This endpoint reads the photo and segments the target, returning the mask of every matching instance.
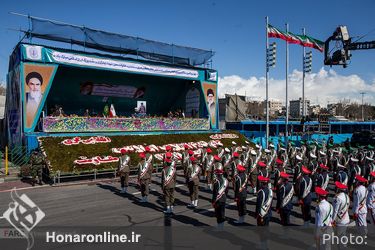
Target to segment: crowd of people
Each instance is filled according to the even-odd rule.
[[[298,204],[301,208],[302,215],[305,226],[309,225],[312,219],[311,213],[313,200],[317,200],[318,204],[315,210],[315,223],[317,227],[346,226],[350,223],[349,210],[352,206],[352,217],[358,227],[367,227],[367,219],[375,226],[375,176],[374,149],[371,145],[357,148],[347,148],[319,142],[304,143],[298,147],[293,143],[274,145],[270,143],[268,148],[263,148],[259,145],[252,146],[246,140],[244,145],[239,145],[233,141],[231,148],[220,146],[216,149],[205,147],[198,156],[186,145],[181,160],[174,159],[172,149],[168,146],[164,155],[161,185],[165,199],[165,214],[173,214],[174,200],[174,191],[176,183],[177,170],[176,165],[181,161],[184,176],[189,190],[190,200],[188,207],[193,208],[198,207],[198,200],[199,184],[203,182],[207,189],[212,191],[212,205],[215,211],[218,227],[223,228],[225,220],[225,210],[228,199],[228,189],[233,189],[239,217],[236,223],[241,224],[245,222],[247,212],[246,203],[247,196],[252,194],[257,197],[255,212],[258,226],[268,226],[270,221],[272,201],[276,198],[276,211],[280,216],[282,226],[290,225],[290,216],[294,204]],[[149,186],[152,177],[153,165],[153,155],[146,146],[146,152],[139,155],[142,160],[137,164],[139,185],[142,197],[140,202],[148,202]],[[130,158],[123,149],[119,164],[119,170],[121,178],[121,192],[127,192]],[[327,198],[330,194],[334,194],[333,202],[329,202]]]

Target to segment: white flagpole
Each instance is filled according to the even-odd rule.
[[[268,148],[269,130],[269,91],[268,87],[269,81],[269,74],[268,55],[269,46],[268,29],[268,15],[266,18],[266,148]]]
[[[288,80],[289,62],[289,50],[288,41],[286,41],[286,109],[285,126],[285,144],[287,147],[288,135],[288,118],[289,114],[288,109]],[[289,26],[287,22],[286,24],[286,31],[287,35],[289,31]]]
[[[304,69],[305,64],[304,62],[306,54],[305,50],[305,46],[303,46],[303,71],[302,88],[302,115],[304,116],[306,115],[305,110],[305,83],[304,85],[305,81],[305,67]],[[302,30],[304,37],[305,35],[305,28],[303,28]]]

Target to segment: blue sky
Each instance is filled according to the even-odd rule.
[[[271,24],[281,29],[285,30],[285,23],[289,22],[290,32],[301,33],[302,26],[306,28],[307,34],[323,41],[330,35],[338,25],[347,25],[351,36],[360,36],[373,31],[361,40],[375,40],[375,21],[374,17],[375,1],[368,0],[360,1],[335,0],[331,1],[294,1],[235,1],[192,0],[188,1],[154,0],[156,1],[136,0],[119,1],[111,0],[103,1],[93,0],[89,1],[69,0],[64,1],[20,0],[6,0],[1,2],[0,19],[0,38],[1,42],[0,59],[0,80],[5,81],[8,64],[8,57],[18,41],[20,36],[19,32],[9,30],[9,28],[27,28],[28,23],[26,18],[11,15],[7,12],[13,11],[62,21],[79,25],[176,44],[214,50],[216,54],[213,59],[213,67],[218,70],[221,77],[236,76],[243,80],[250,79],[254,77],[259,80],[264,77],[265,43],[265,16],[269,16]],[[353,51],[352,62],[348,68],[334,67],[334,74],[344,77],[358,76],[365,84],[370,85],[375,84],[375,68],[373,62],[375,58],[375,50]],[[278,46],[277,57],[277,67],[271,71],[271,78],[282,81],[285,77],[285,43],[280,40],[275,40]],[[302,47],[297,45],[290,45],[290,72],[301,70]],[[318,74],[323,66],[323,54],[314,49],[313,56],[313,72]],[[325,72],[329,72],[329,67],[325,67]],[[370,98],[371,87],[367,98]]]

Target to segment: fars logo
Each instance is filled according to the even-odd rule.
[[[27,45],[26,48],[26,55],[27,59],[37,61],[41,61],[42,59],[42,55],[41,50],[42,52],[42,47],[40,46],[31,46]]]

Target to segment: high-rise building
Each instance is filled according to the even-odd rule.
[[[303,105],[302,98],[297,99],[299,100],[291,100],[290,103],[289,107],[290,109],[290,116],[294,118],[299,118],[303,116]],[[305,107],[306,115],[309,115],[310,105],[310,100],[305,99]]]

